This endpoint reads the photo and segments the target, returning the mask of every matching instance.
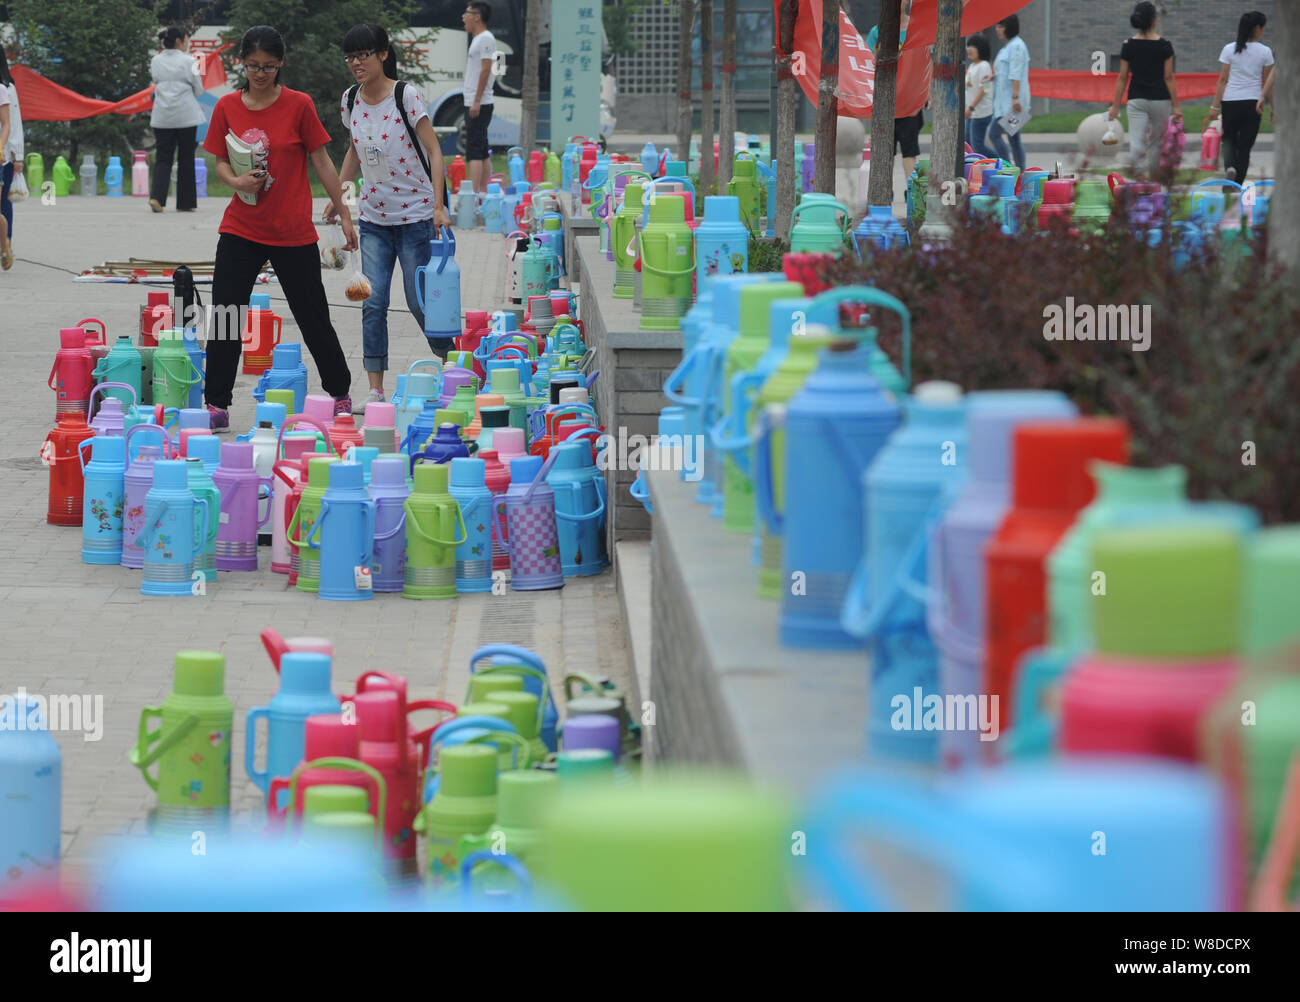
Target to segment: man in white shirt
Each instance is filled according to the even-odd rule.
[[[481,0],[471,0],[462,16],[464,27],[470,38],[463,89],[463,99],[466,112],[466,156],[469,176],[476,192],[486,192],[491,171],[490,152],[487,135],[493,109],[493,64],[496,51],[496,40],[487,27],[491,17],[491,5]]]

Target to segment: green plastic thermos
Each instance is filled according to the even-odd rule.
[[[638,235],[638,224],[643,211],[644,185],[639,182],[629,182],[624,189],[622,202],[611,224],[611,248],[614,256],[615,270],[613,289],[613,298],[633,299],[636,274],[635,265],[639,252]]]
[[[440,780],[438,789],[432,800],[421,811],[415,827],[425,835],[432,884],[436,890],[452,886],[458,883],[462,838],[484,834],[496,819],[498,796],[498,762],[496,749],[480,743],[465,743],[442,749],[440,756]]]
[[[72,183],[76,180],[76,175],[62,156],[58,156],[51,170],[51,174],[54,187],[54,193],[56,197],[67,197],[70,193]]]
[[[494,854],[509,854],[517,859],[530,871],[544,864],[544,851],[541,828],[549,813],[559,803],[560,779],[554,772],[534,770],[517,770],[501,773],[498,777],[498,797],[497,820],[483,835],[464,839],[462,846],[466,853],[482,849]],[[489,891],[505,891],[513,884],[512,879],[498,867],[486,863],[474,868],[474,880]]]
[[[776,510],[785,511],[785,434],[783,425],[771,417],[792,399],[817,366],[819,353],[831,343],[830,329],[820,325],[807,325],[804,334],[790,337],[788,351],[784,359],[761,386],[754,409],[764,424],[770,426],[769,440],[770,447],[762,452],[766,462],[762,472],[771,477],[772,495]],[[781,598],[783,578],[783,559],[782,538],[770,532],[766,518],[757,518],[756,538],[759,556],[758,594],[762,598]],[[751,468],[757,477],[760,472],[760,442],[755,445],[751,460]]]
[[[152,391],[154,404],[161,404],[166,408],[187,408],[191,388],[201,380],[201,374],[194,364],[185,346],[182,329],[159,330],[157,334],[158,344],[153,353],[153,372]]]
[[[561,791],[565,797],[582,792],[590,785],[607,788],[614,782],[614,756],[609,750],[597,748],[584,748],[573,750],[562,750],[556,756],[556,773],[561,781]]]
[[[202,576],[203,582],[217,582],[216,542],[220,529],[220,493],[211,475],[207,473],[201,458],[191,457],[186,460],[187,485],[196,499],[205,501],[208,514],[208,524],[201,537],[202,542],[195,552],[193,574]]]
[[[25,161],[25,178],[29,191],[34,195],[41,193],[45,175],[43,158],[41,154],[34,152],[27,154]]]
[[[319,590],[320,560],[320,550],[311,548],[308,542],[320,514],[322,500],[328,487],[328,465],[339,460],[338,456],[330,454],[312,457],[308,462],[308,481],[302,492],[301,498],[289,522],[286,534],[289,542],[299,553],[298,576],[296,586],[299,591],[316,594]]]
[[[405,502],[407,554],[403,597],[415,599],[449,599],[455,597],[455,550],[466,538],[465,526],[459,506],[448,490],[449,467],[445,464],[420,463],[414,467],[412,492]]]
[[[791,833],[795,828],[786,805],[774,795],[752,789],[740,778],[661,773],[641,786],[590,788],[565,795],[561,809],[549,812],[543,829],[542,854],[535,876],[578,909],[592,911],[775,911],[791,909]]]
[[[181,651],[176,654],[173,690],[159,707],[147,707],[141,712],[137,741],[129,754],[129,762],[140,769],[147,783],[158,793],[158,805],[153,817],[154,832],[189,837],[194,830],[215,831],[227,827],[231,788],[231,738],[233,730],[234,704],[224,693],[225,656],[212,651]],[[158,765],[156,776],[148,771],[155,761]],[[150,729],[152,719],[160,722],[156,728]]]
[[[500,692],[524,692],[524,681],[522,676],[513,674],[476,672],[470,676],[469,691],[469,703],[493,702],[492,697]]]
[[[642,265],[641,330],[679,330],[681,318],[692,303],[692,279],[695,269],[693,234],[685,222],[685,199],[683,195],[653,195],[648,205],[648,220],[639,236],[640,256]]]
[[[727,186],[726,193],[739,199],[741,220],[752,234],[761,234],[760,226],[766,203],[766,191],[758,175],[757,164],[753,154],[747,151],[740,151],[735,156],[733,166],[733,175]]]
[[[1282,648],[1295,646],[1300,640],[1300,621],[1295,614],[1300,588],[1300,525],[1283,525],[1260,530],[1252,537],[1248,548],[1246,565],[1246,599],[1243,614],[1241,651],[1247,655],[1271,654]]]
[[[770,344],[771,304],[777,300],[803,297],[804,287],[797,282],[772,282],[748,286],[740,291],[739,331],[727,350],[724,366],[721,418],[712,431],[714,444],[718,445],[728,424],[741,408],[748,414],[748,407],[734,398],[736,391],[734,383],[739,374],[753,369]],[[723,527],[728,532],[752,532],[754,524],[754,490],[751,467],[746,454],[743,468],[734,451],[724,451],[723,486],[724,490]]]
[[[528,743],[530,755],[534,761],[541,761],[547,756],[547,750],[540,737],[540,730],[542,723],[542,707],[537,696],[529,692],[500,690],[493,694],[491,702],[504,706],[506,710],[505,719],[514,726],[517,733]]]
[[[804,195],[792,212],[790,235],[790,253],[842,253],[849,245],[852,218],[849,209],[829,194],[811,192]]]
[[[121,401],[124,408],[129,408],[138,401],[142,400],[142,357],[140,352],[133,344],[130,335],[120,335],[104,357],[97,362],[93,371],[97,383],[120,383],[130,387],[134,395],[129,395],[125,389],[106,389],[102,392],[105,397],[112,396]]]

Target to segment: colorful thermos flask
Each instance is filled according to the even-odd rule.
[[[194,831],[219,832],[227,827],[230,802],[231,745],[234,705],[224,693],[225,656],[214,652],[181,650],[175,657],[174,689],[160,707],[147,707],[141,712],[137,742],[128,755],[131,763],[140,769],[147,783],[158,793],[158,804],[153,816],[153,832],[189,838]],[[148,770],[157,761],[156,777]],[[159,726],[149,728],[155,719]]]
[[[321,509],[321,502],[328,488],[328,466],[339,461],[335,455],[311,456],[307,461],[301,483],[302,489],[297,506],[293,512],[286,530],[289,542],[298,553],[299,562],[296,585],[298,590],[311,593],[318,592],[320,573],[320,548],[313,548],[310,543]]]
[[[556,452],[554,448],[544,464],[540,456],[519,457],[511,461],[511,484],[506,493],[504,520],[506,531],[497,530],[510,557],[511,569],[511,589],[516,590],[539,590],[562,587],[564,583],[556,521],[554,493],[546,482],[546,474],[553,463]]]
[[[82,525],[84,496],[84,476],[82,469],[84,461],[83,444],[94,435],[86,421],[84,411],[67,411],[60,414],[56,424],[44,441],[40,452],[41,460],[50,470],[47,516],[47,522],[54,525],[77,526]]]
[[[259,501],[262,488],[271,489],[271,477],[259,477],[254,465],[254,445],[250,442],[227,442],[220,445],[220,464],[211,476],[219,492],[221,513],[215,548],[217,570],[238,571],[256,571],[258,561],[258,530],[270,520],[271,506],[267,503],[265,515],[259,515]]]
[[[65,412],[79,411],[88,416],[94,365],[90,349],[85,346],[86,335],[81,327],[60,329],[60,345],[46,383],[56,394],[56,419]]]
[[[600,573],[610,565],[606,549],[606,487],[603,473],[597,469],[588,440],[599,438],[601,434],[596,428],[583,428],[574,433],[569,439],[552,446],[547,483],[553,492],[561,563],[565,576],[588,576]]]
[[[328,465],[328,487],[322,497],[319,517],[307,537],[309,546],[319,554],[320,569],[318,593],[322,599],[341,601],[369,600],[373,598],[372,578],[373,542],[376,518],[375,503],[365,488],[363,467],[357,463],[337,462]]]
[[[135,539],[143,552],[142,594],[157,596],[191,595],[195,581],[195,561],[205,540],[210,520],[209,499],[195,496],[189,486],[188,461],[177,460],[155,460],[153,464],[153,485],[146,496],[143,526]]]
[[[449,492],[459,506],[465,527],[465,541],[456,548],[455,581],[457,591],[461,593],[480,593],[492,591],[492,494],[485,482],[486,465],[480,458],[454,458],[450,461]]]
[[[558,713],[544,663],[537,654],[527,649],[513,645],[495,644],[477,649],[470,657],[471,684],[469,692],[472,697],[475,693],[475,679],[500,675],[518,676],[523,682],[523,690],[535,696],[541,703],[539,736],[547,752],[554,752],[557,748]],[[477,667],[479,662],[491,657],[491,664],[485,667]]]
[[[431,257],[428,264],[417,267],[416,282],[417,299],[425,320],[424,327],[426,338],[456,338],[462,331],[460,270],[454,258],[456,246],[454,234],[449,226],[443,228],[442,235],[431,241]],[[498,226],[493,232],[500,232],[499,215]]]
[[[445,599],[456,595],[455,569],[457,547],[467,540],[465,523],[459,506],[449,492],[449,467],[444,464],[420,463],[414,467],[412,492],[404,503],[406,534],[406,558],[403,597],[417,599]]]
[[[359,759],[382,775],[387,794],[383,825],[385,859],[396,861],[403,871],[413,875],[415,868],[416,846],[414,823],[420,808],[419,779],[422,765],[420,752],[410,735],[404,712],[406,708],[403,694],[389,688],[356,693],[353,700],[360,737]]]
[[[267,705],[251,709],[246,717],[245,764],[248,777],[269,797],[271,779],[290,776],[304,758],[306,725],[309,717],[320,714],[338,714],[340,700],[331,692],[331,658],[326,654],[290,652],[281,656],[279,670],[279,688]],[[259,770],[255,764],[257,720],[267,721],[265,766]],[[287,794],[281,794],[269,805],[276,811],[284,809],[288,802]]]
[[[91,448],[90,463],[84,462],[84,455],[79,451],[84,483],[82,521],[82,562],[90,564],[118,564],[122,555],[125,459],[125,439],[120,436],[96,436],[80,444]]]
[[[6,891],[17,881],[54,878],[57,874],[61,852],[61,791],[62,763],[60,747],[50,733],[47,702],[19,694],[0,697],[0,801],[3,805],[4,822],[0,827],[0,880],[0,903],[7,896]]]
[[[207,457],[219,455],[219,443],[215,435],[201,435],[191,439],[189,443],[190,454],[186,460],[188,485],[195,496],[206,500],[209,519],[206,533],[195,557],[195,572],[202,575],[202,580],[209,583],[217,581],[216,550],[216,541],[220,526],[220,493],[207,469],[209,462]]]
[[[411,492],[407,479],[407,463],[405,457],[392,453],[375,458],[371,465],[371,479],[368,490],[375,506],[374,541],[372,563],[372,589],[377,592],[392,593],[401,591],[405,583],[406,535],[404,505]]]

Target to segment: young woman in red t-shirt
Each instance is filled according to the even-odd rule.
[[[214,108],[203,147],[216,157],[216,175],[236,192],[223,216],[215,259],[212,296],[214,307],[246,306],[262,267],[269,259],[304,340],[316,364],[324,390],[335,398],[335,414],[351,414],[350,372],[331,318],[322,279],[307,168],[308,159],[339,212],[348,251],[357,249],[358,240],[344,202],[339,177],[325,147],[330,138],[317,115],[310,96],[279,84],[286,48],[278,30],[264,25],[251,28],[242,37],[239,54],[247,75],[244,88],[221,98]],[[207,343],[206,399],[214,430],[228,427],[234,380],[241,353],[241,330],[223,310],[217,309]],[[237,177],[228,161],[228,131],[253,148],[254,170]]]

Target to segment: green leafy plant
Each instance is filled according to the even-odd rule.
[[[789,243],[779,238],[768,239],[757,236],[751,232],[748,245],[749,273],[782,272],[784,255],[789,251]]]

